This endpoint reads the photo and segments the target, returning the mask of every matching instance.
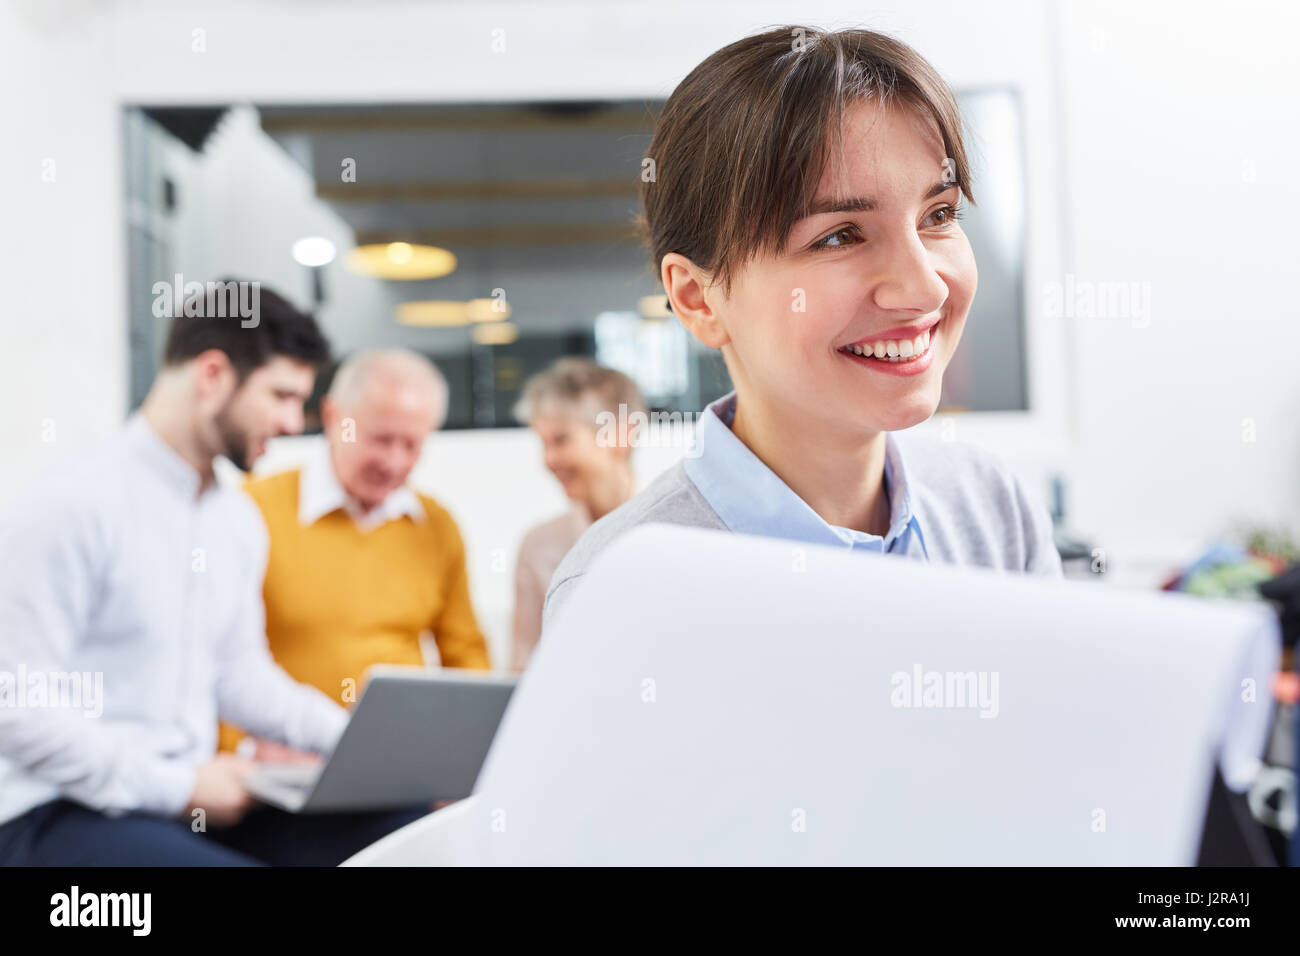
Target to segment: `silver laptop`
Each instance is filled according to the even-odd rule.
[[[513,690],[517,678],[471,672],[378,666],[371,668],[364,690],[334,751],[323,766],[261,764],[247,779],[246,788],[261,801],[294,813],[323,813],[431,806],[435,801],[460,799],[469,795]]]

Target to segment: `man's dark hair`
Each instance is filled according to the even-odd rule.
[[[262,285],[224,278],[208,285],[203,293],[191,297],[175,311],[163,355],[164,366],[183,364],[211,348],[226,353],[241,381],[276,356],[283,356],[309,365],[318,371],[330,361],[330,345],[312,316],[299,310],[278,294]],[[255,321],[242,317],[239,308],[241,297],[246,306],[255,303]]]

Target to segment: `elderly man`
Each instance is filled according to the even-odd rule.
[[[270,554],[264,585],[267,636],[272,655],[289,674],[347,705],[356,702],[368,667],[378,663],[416,665],[424,662],[420,635],[430,631],[443,667],[488,669],[490,657],[471,604],[463,540],[453,519],[436,501],[405,486],[426,439],[444,420],[448,395],[445,380],[428,360],[404,349],[361,352],[341,365],[321,406],[325,437],[304,467],[251,482],[246,488],[264,517],[270,536]],[[223,728],[222,747],[234,748],[240,736],[231,728]]]

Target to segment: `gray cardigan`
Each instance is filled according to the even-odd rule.
[[[1015,473],[989,452],[968,443],[939,440],[909,433],[893,433],[906,462],[909,494],[931,561],[990,568],[1062,578],[1062,564],[1054,545],[1052,523],[1041,503],[1028,494]],[[625,504],[594,523],[567,554],[551,579],[545,602],[543,625],[548,626],[559,606],[573,594],[595,557],[616,537],[641,524],[662,523],[727,530],[725,524],[692,482],[680,460]]]

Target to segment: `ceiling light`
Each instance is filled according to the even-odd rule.
[[[511,308],[508,302],[503,298],[480,298],[471,300],[467,303],[469,320],[473,322],[493,322],[505,320],[511,315]]]
[[[397,321],[402,324],[414,326],[442,327],[467,325],[470,321],[468,303],[459,301],[443,301],[427,300],[401,303],[397,307]]]
[[[451,300],[424,300],[401,303],[397,307],[397,321],[402,324],[417,326],[452,326],[498,322],[509,318],[511,312],[509,304],[504,299],[480,298],[466,302]]]
[[[438,247],[400,242],[362,245],[349,251],[346,264],[354,271],[378,278],[396,280],[417,280],[441,277],[454,271],[457,264],[456,256],[449,251]]]
[[[307,237],[297,240],[292,247],[292,256],[299,264],[310,267],[324,266],[333,260],[335,256],[335,245],[328,238],[318,237]]]
[[[508,322],[476,324],[470,331],[474,342],[481,345],[506,345],[515,342],[518,338],[519,334],[517,326]]]

